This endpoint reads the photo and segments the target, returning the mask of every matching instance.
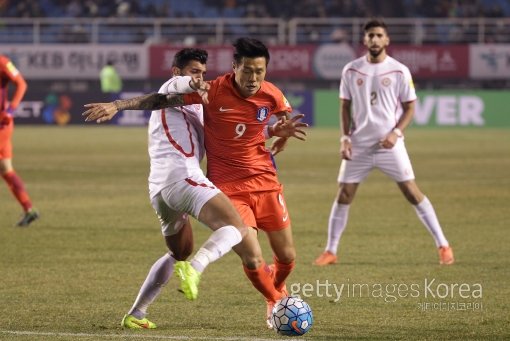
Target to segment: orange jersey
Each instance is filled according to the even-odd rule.
[[[16,89],[10,104],[11,109],[16,109],[20,102],[26,90],[26,83],[20,73],[11,61],[6,57],[0,54],[0,116],[4,113],[9,105],[9,101],[7,97],[8,93],[7,87],[10,80],[16,84]]]
[[[267,186],[257,187],[256,190],[269,190],[279,186],[276,176],[276,171],[270,151],[265,146],[264,128],[273,114],[280,112],[291,112],[292,108],[280,90],[270,82],[264,81],[259,91],[254,95],[247,98],[241,97],[234,86],[234,73],[227,74],[209,82],[211,87],[208,93],[209,104],[203,104],[204,108],[205,144],[207,155],[207,177],[216,185],[235,182],[245,182],[258,176],[262,176],[267,182]],[[184,95],[185,104],[202,103],[201,97],[195,92]]]

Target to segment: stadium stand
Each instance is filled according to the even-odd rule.
[[[69,0],[2,0],[0,6],[0,17],[26,17],[116,17],[123,18],[156,17],[175,18],[190,17],[219,18],[267,17],[288,19],[298,17],[312,17],[316,18],[337,17],[367,17],[372,16],[395,17],[424,17],[429,18],[460,17],[464,18],[473,17],[504,17],[510,15],[510,2],[506,0],[468,0],[460,1],[438,0],[394,0],[390,1],[372,0],[263,0],[255,2],[247,0],[146,0],[142,2],[133,0]]]
[[[394,0],[390,1],[376,0],[159,0],[0,0],[0,44],[7,54],[11,53],[27,64],[27,51],[40,44],[66,44],[65,49],[72,51],[82,51],[84,44],[119,44],[124,51],[132,47],[152,51],[165,51],[185,46],[204,45],[212,48],[216,59],[212,59],[211,66],[218,60],[231,58],[215,47],[229,45],[238,37],[247,35],[262,40],[275,49],[295,51],[309,60],[297,59],[292,60],[307,66],[319,54],[313,51],[323,47],[321,63],[328,59],[328,43],[336,44],[335,57],[345,57],[342,53],[359,47],[363,24],[369,16],[383,16],[389,27],[392,46],[403,45],[399,57],[416,64],[415,83],[419,89],[505,89],[510,87],[504,66],[508,58],[506,43],[510,45],[510,0]],[[39,76],[31,80],[31,92],[44,94],[33,98],[44,98],[48,88],[64,91],[73,87],[94,89],[94,63],[101,61],[99,53],[84,54],[76,53],[89,61],[90,76],[78,81],[62,79],[43,79]],[[271,76],[286,90],[324,89],[337,90],[339,76],[324,77],[335,66],[318,76],[301,79],[287,76],[285,72]],[[456,53],[474,44],[480,52],[479,64],[484,63],[497,70],[496,76],[470,77],[467,59],[468,53]],[[125,90],[158,89],[161,75],[156,72],[156,76],[126,79]],[[446,76],[434,71],[441,60],[448,68],[452,60],[456,66],[455,73],[447,68]],[[51,51],[45,53],[30,61],[53,62]],[[286,55],[277,53],[273,61],[285,60]],[[55,47],[61,53],[58,57],[65,55],[62,45]],[[91,50],[100,51],[102,47],[92,46]],[[485,54],[485,44],[492,44]]]
[[[190,45],[201,43],[218,44],[229,43],[237,37],[248,34],[272,44],[288,43],[293,44],[322,43],[331,42],[332,32],[343,30],[346,42],[358,43],[359,28],[364,18],[378,15],[389,19],[393,41],[397,43],[425,44],[430,43],[510,43],[510,0],[472,0],[458,1],[436,0],[395,0],[391,1],[369,0],[264,0],[255,2],[246,0],[146,0],[142,2],[131,0],[2,0],[0,4],[0,15],[3,24],[0,28],[0,43],[172,43]]]

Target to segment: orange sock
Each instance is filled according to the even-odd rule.
[[[280,298],[281,294],[276,290],[274,286],[273,281],[270,275],[270,271],[266,263],[264,261],[259,268],[252,270],[243,265],[245,273],[252,284],[267,300],[276,301]]]
[[[273,257],[275,268],[274,286],[275,286],[277,290],[281,291],[284,285],[286,279],[292,271],[295,265],[295,261],[290,262],[292,263],[287,264],[279,262],[277,258]]]
[[[31,209],[32,205],[31,201],[25,189],[23,182],[19,176],[17,175],[15,171],[11,171],[2,175],[9,188],[20,204],[23,208],[25,212],[29,211]]]

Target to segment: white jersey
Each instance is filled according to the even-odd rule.
[[[360,147],[373,147],[395,127],[403,112],[401,103],[416,100],[416,95],[410,71],[406,66],[389,56],[379,63],[369,63],[366,55],[347,64],[343,69],[340,87],[340,98],[353,101],[351,111],[352,116],[351,137],[353,148]]]
[[[168,185],[198,174],[203,176],[203,172],[200,167],[200,162],[204,155],[203,108],[200,104],[190,105],[153,111],[149,120],[148,133],[148,148],[150,160],[149,191],[151,199]],[[194,91],[189,86],[190,77],[186,76],[182,77],[178,76],[172,78],[163,84],[159,91],[160,94],[186,93]]]

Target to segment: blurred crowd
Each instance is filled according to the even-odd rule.
[[[393,0],[389,1],[379,0],[260,0],[256,1],[244,0],[82,0],[0,0],[0,17],[7,17],[133,17],[222,17],[235,18],[254,17],[259,18],[270,17],[287,19],[297,17],[369,17],[373,16],[392,17],[422,17],[431,18],[454,17],[501,17],[510,16],[510,1],[506,0]]]

